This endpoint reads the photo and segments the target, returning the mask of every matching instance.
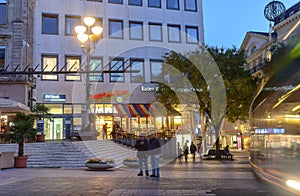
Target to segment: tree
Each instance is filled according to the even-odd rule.
[[[232,122],[239,120],[244,120],[248,119],[249,113],[248,113],[251,101],[255,94],[257,83],[257,79],[253,78],[244,68],[246,62],[244,56],[244,52],[240,51],[235,48],[227,49],[207,46],[203,47],[200,46],[197,50],[188,53],[184,55],[178,53],[172,52],[165,54],[164,59],[167,66],[164,65],[163,73],[168,74],[170,79],[169,84],[160,84],[159,90],[156,94],[156,98],[165,104],[183,104],[198,103],[199,110],[202,115],[202,127],[206,127],[206,117],[211,121],[216,133],[216,144],[219,144],[219,132],[225,117]],[[189,89],[183,92],[179,89]],[[207,130],[202,130],[204,136]],[[204,141],[204,149],[206,146],[205,139]],[[220,145],[216,145],[218,150]]]

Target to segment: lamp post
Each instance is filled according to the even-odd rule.
[[[85,17],[84,20],[84,25],[79,25],[75,27],[75,31],[77,34],[77,39],[80,41],[83,53],[86,55],[86,62],[85,71],[86,75],[85,86],[85,105],[86,109],[84,119],[83,121],[84,125],[88,127],[89,123],[90,124],[89,120],[90,106],[90,53],[92,49],[95,49],[96,45],[100,38],[100,36],[103,30],[103,28],[99,26],[94,25],[96,20],[92,17]]]

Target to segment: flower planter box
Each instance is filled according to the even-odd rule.
[[[87,167],[91,170],[106,170],[114,167],[114,166],[113,164],[103,163],[86,163],[85,166]]]

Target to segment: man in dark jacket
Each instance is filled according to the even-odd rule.
[[[152,175],[151,173],[150,177],[160,177],[159,160],[160,155],[161,151],[161,146],[159,141],[155,136],[155,132],[151,132],[150,135],[149,148],[149,152],[151,161]]]
[[[145,172],[146,176],[149,176],[148,165],[148,150],[149,146],[148,145],[149,143],[147,139],[145,139],[144,134],[141,134],[139,138],[136,142],[135,147],[137,150],[137,156],[139,164],[139,171],[138,176],[143,176],[143,163],[145,167]]]
[[[195,161],[195,154],[197,149],[194,143],[192,142],[191,141],[190,150],[190,151],[193,157],[193,161]]]

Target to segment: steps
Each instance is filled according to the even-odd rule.
[[[135,156],[136,153],[134,149],[130,148],[117,144],[112,141],[99,141],[96,140],[92,141],[78,141],[74,142],[64,141],[49,142],[37,143],[24,143],[24,154],[29,156],[27,166],[31,168],[65,168],[84,167],[85,162],[90,158],[94,157],[107,158],[111,158],[115,160],[116,167],[122,166],[122,162],[124,158],[128,157]],[[16,152],[15,156],[17,155],[18,145],[16,144],[0,144],[0,151],[12,151]]]

